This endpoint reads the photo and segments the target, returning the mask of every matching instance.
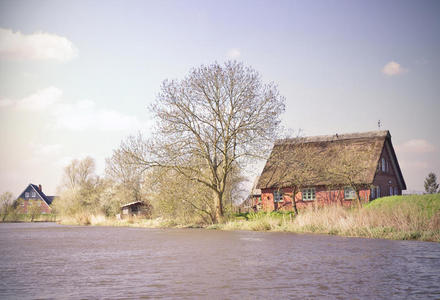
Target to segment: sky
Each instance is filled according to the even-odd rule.
[[[306,136],[378,130],[378,119],[382,130],[390,130],[394,147],[409,191],[423,191],[423,181],[430,171],[440,176],[440,140],[438,116],[440,111],[440,1],[134,1],[38,1],[0,1],[0,193],[9,191],[17,196],[29,183],[42,184],[44,193],[52,196],[61,182],[63,169],[72,159],[90,156],[96,160],[98,174],[104,174],[105,161],[127,136],[141,132],[147,136],[152,131],[153,121],[147,107],[155,100],[164,79],[181,79],[193,68],[205,64],[237,60],[256,69],[262,76],[263,81],[276,83],[282,95],[286,97],[286,111],[282,117],[283,127],[302,132]]]

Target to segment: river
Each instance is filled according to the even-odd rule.
[[[0,299],[122,299],[192,298],[227,299],[302,299],[306,298],[339,299],[440,299],[440,244],[414,241],[397,241],[300,234],[190,229],[158,229],[70,226],[63,226],[52,223],[17,223],[13,224],[0,224]]]

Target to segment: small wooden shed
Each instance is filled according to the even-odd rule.
[[[138,216],[145,216],[145,217],[149,216],[150,212],[150,205],[142,201],[136,201],[134,202],[128,203],[121,206],[121,217]]]

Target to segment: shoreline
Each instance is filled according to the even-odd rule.
[[[207,224],[182,220],[170,219],[163,217],[152,219],[133,217],[119,219],[85,211],[70,216],[45,215],[37,217],[33,221],[28,217],[21,215],[14,219],[10,218],[5,221],[13,223],[31,222],[55,222],[62,225],[76,225],[147,228],[165,229],[170,228],[183,229],[198,228],[210,230],[221,230],[230,231],[235,230],[269,232],[278,232],[334,235],[346,237],[375,238],[393,240],[413,240],[435,242],[440,242],[440,194],[425,195],[399,196],[385,197],[372,201],[360,208],[345,208],[339,205],[316,207],[311,207],[301,211],[297,216],[288,211],[264,212],[253,212],[241,214],[234,214],[227,216],[225,223]]]
[[[251,229],[246,223],[237,225],[235,221],[218,224],[205,225],[191,224],[158,225],[148,224],[156,219],[140,219],[135,221],[110,219],[106,219],[106,221],[93,224],[82,224],[78,222],[65,222],[60,220],[54,221],[1,221],[0,223],[55,223],[59,225],[70,226],[110,227],[140,228],[151,229],[201,229],[208,230],[231,231],[246,231],[282,233],[303,234],[336,236],[352,238],[382,239],[387,240],[416,241],[440,243],[440,239],[425,238],[422,233],[411,233],[395,231],[389,231],[385,229],[376,231],[376,234],[367,234],[375,231],[374,228],[365,228],[365,234],[351,235],[353,234],[346,234],[329,230],[285,230],[280,228],[268,229]]]

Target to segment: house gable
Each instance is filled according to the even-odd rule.
[[[29,184],[19,196],[17,200],[21,199],[29,201],[30,200],[40,200],[47,209],[47,210],[51,210],[50,204],[51,204],[54,198],[54,196],[46,196],[42,191],[39,186],[38,186],[34,184]]]
[[[398,183],[401,190],[405,190],[407,189],[406,184],[397,159],[394,149],[392,145],[391,138],[388,138],[385,144],[384,150],[385,148],[389,156],[394,175],[396,178]]]

